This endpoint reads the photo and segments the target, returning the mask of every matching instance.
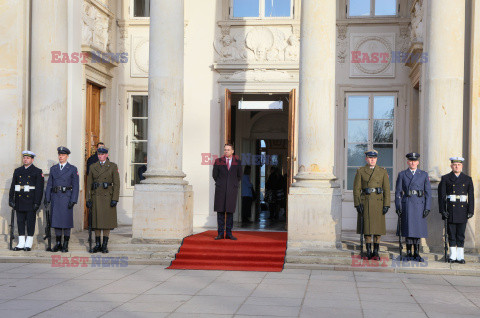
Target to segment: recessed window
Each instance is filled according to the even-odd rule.
[[[231,14],[230,13],[231,18],[291,18],[293,13],[292,0],[231,0],[232,7]]]
[[[351,94],[347,95],[347,108],[346,143],[345,147],[347,164],[347,183],[347,190],[352,190],[355,175],[357,168],[366,165],[364,152],[372,148],[378,151],[378,159],[377,164],[387,169],[390,182],[390,188],[393,189],[394,163],[394,155],[395,151],[394,142],[394,130],[395,116],[396,94],[392,93],[378,94],[364,93],[366,94]]]
[[[148,95],[131,95],[130,102],[130,126],[128,139],[129,141],[130,163],[129,176],[130,174],[130,186],[140,183],[140,181],[144,179],[143,174],[146,170],[147,158],[148,126]]]
[[[133,17],[149,17],[150,15],[150,0],[133,0]]]
[[[348,13],[348,17],[363,17],[386,16],[397,16],[397,0],[349,0]]]

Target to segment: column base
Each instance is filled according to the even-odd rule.
[[[180,240],[193,233],[193,191],[190,185],[147,184],[146,184],[139,184],[135,186],[134,195],[132,229],[134,239],[173,239]]]
[[[341,191],[337,184],[327,181],[317,183],[317,187],[313,187],[310,183],[308,187],[291,187],[288,197],[288,246],[293,248],[306,247],[312,247],[326,249],[336,248],[341,246],[342,217],[341,208]]]

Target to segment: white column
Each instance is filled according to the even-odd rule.
[[[427,2],[427,18],[426,47],[425,51],[428,55],[428,60],[426,64],[425,83],[425,131],[424,146],[425,152],[424,161],[426,165],[432,182],[439,182],[441,175],[450,171],[448,158],[455,155],[462,155],[463,141],[463,103],[464,81],[465,7],[465,1],[436,0]]]
[[[477,205],[480,204],[480,141],[480,1],[476,0],[472,2],[472,12],[471,21],[472,25],[471,50],[471,56],[470,65],[471,69],[470,92],[470,98],[471,102],[470,109],[470,153],[467,158],[469,171],[474,183],[475,191],[475,201]],[[480,245],[480,235],[474,235],[480,233],[480,217],[477,207],[474,217],[470,219],[468,227],[471,231],[467,230],[467,235],[470,232],[474,243],[474,247],[478,248]]]
[[[150,2],[150,26],[149,67],[148,152],[148,162],[145,183],[162,183],[187,184],[183,179],[185,175],[182,171],[182,143],[183,121],[184,53],[184,5],[183,0],[162,0]]]
[[[193,232],[193,191],[184,179],[185,175],[182,171],[182,153],[184,62],[184,0],[157,0],[150,3],[149,99],[148,109],[148,156],[147,171],[144,175],[147,179],[135,187],[132,226],[134,239],[173,239],[180,240],[189,235]]]
[[[341,193],[338,185],[334,183],[334,158],[335,146],[334,142],[335,122],[335,63],[336,25],[336,0],[303,0],[301,10],[300,77],[299,98],[299,124],[298,149],[299,171],[291,188],[288,200],[288,220],[289,256],[295,256],[295,247],[330,248],[334,247],[341,241]]]
[[[432,187],[432,213],[427,219],[429,236],[425,241],[428,248],[440,248],[443,244],[443,223],[438,214],[438,184],[442,175],[451,171],[449,158],[453,156],[466,156],[463,152],[463,120],[464,102],[465,20],[465,1],[435,0],[422,3],[426,8],[426,26],[424,52],[428,54],[428,60],[425,65],[424,82],[422,93],[424,97],[424,118],[423,145],[424,153],[420,159],[424,170],[428,171]]]
[[[38,155],[35,159],[35,165],[42,169],[44,173],[48,174],[50,166],[57,162],[57,147],[61,145],[66,146],[67,136],[67,101],[68,67],[67,63],[52,63],[52,51],[59,51],[63,53],[68,53],[68,1],[62,0],[46,0],[44,1],[32,1],[32,26],[31,67],[31,97],[30,130],[30,148]]]

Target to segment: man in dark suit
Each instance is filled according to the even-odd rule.
[[[62,146],[57,148],[59,163],[51,167],[45,194],[45,200],[47,204],[51,202],[51,226],[55,228],[56,244],[52,249],[53,252],[61,251],[68,252],[68,245],[70,236],[71,228],[73,228],[73,206],[77,203],[79,194],[79,177],[77,168],[67,162],[70,151],[68,148]],[[64,238],[64,242],[62,247],[61,241],[62,233]]]
[[[448,219],[449,261],[451,263],[456,262],[461,264],[465,264],[464,255],[464,243],[466,226],[469,218],[473,217],[474,213],[474,188],[472,178],[462,172],[464,158],[460,157],[450,157],[452,173],[442,176],[438,189],[439,208],[443,220]]]
[[[27,150],[22,152],[23,158],[23,166],[15,169],[12,180],[9,195],[9,206],[15,209],[17,217],[17,223],[19,239],[18,245],[13,249],[16,251],[24,250],[30,251],[33,244],[33,236],[35,231],[36,213],[40,206],[43,194],[44,181],[44,177],[41,170],[33,165],[35,153]],[[27,236],[25,239],[25,222],[27,225]]]
[[[233,213],[235,212],[239,183],[242,178],[242,170],[241,161],[236,159],[233,155],[234,151],[233,144],[227,143],[224,147],[224,156],[215,160],[212,175],[215,182],[215,194],[214,209],[217,213],[218,233],[216,240],[224,238],[224,233],[226,232],[225,239],[237,240],[232,234],[233,222]]]
[[[90,156],[87,160],[86,174],[88,175],[90,167],[93,163],[95,163],[99,161],[98,156],[98,149],[101,148],[105,148],[105,146],[103,142],[98,142],[96,146],[97,146],[97,151]]]

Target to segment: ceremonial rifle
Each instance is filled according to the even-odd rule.
[[[444,222],[444,254],[445,262],[449,261],[448,260],[447,256],[448,252],[448,244],[447,240],[448,240],[447,236],[448,220],[448,216],[446,216]],[[445,214],[448,215],[448,202],[446,197],[445,202]]]
[[[14,232],[14,226],[15,212],[15,208],[12,208],[11,215],[10,232],[10,236],[9,249],[12,250],[13,250]]]
[[[402,227],[401,218],[401,214],[398,214],[398,219],[399,237],[399,253],[400,259],[398,260],[402,261],[403,260],[402,253],[403,246],[402,245]]]
[[[360,217],[360,242],[361,246],[360,257],[363,258],[363,254],[364,236],[364,211],[362,211],[362,213]]]
[[[45,235],[43,239],[46,240],[47,238],[47,246],[46,251],[52,251],[51,246],[51,227],[50,208],[50,204],[46,202],[45,203],[45,216],[46,222],[45,231]]]
[[[88,208],[88,233],[89,253],[93,253],[92,244],[92,207]]]

